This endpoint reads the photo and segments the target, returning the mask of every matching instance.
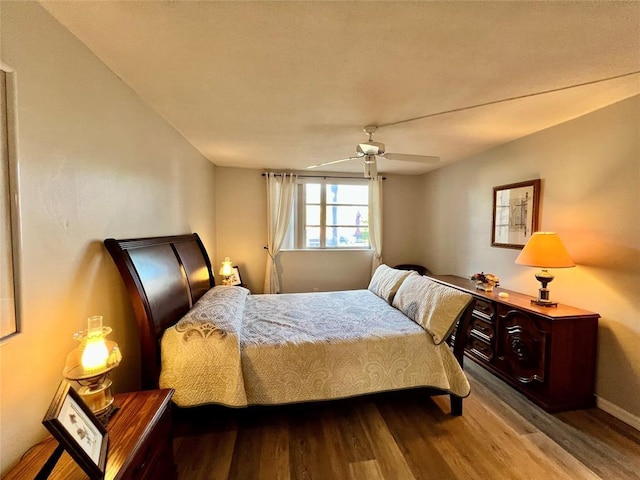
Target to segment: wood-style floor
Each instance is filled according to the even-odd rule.
[[[180,479],[216,479],[259,480],[278,479],[361,479],[366,480],[445,479],[569,479],[640,479],[640,432],[598,409],[583,410],[551,415],[538,408],[512,389],[467,359],[465,367],[472,386],[472,394],[464,403],[463,417],[450,417],[448,396],[428,398],[421,390],[389,393],[339,401],[277,407],[262,407],[236,410],[219,407],[179,410],[175,412],[174,451]]]

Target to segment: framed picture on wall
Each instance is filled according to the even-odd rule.
[[[242,285],[242,281],[240,271],[238,266],[233,266],[232,268],[233,272],[229,278],[229,285],[236,286],[240,286]]]
[[[492,246],[507,248],[522,249],[530,237],[538,228],[538,218],[540,187],[540,179],[493,187],[493,193]]]

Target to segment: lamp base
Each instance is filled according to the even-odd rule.
[[[557,307],[558,303],[556,302],[547,301],[536,299],[531,299],[531,304],[535,304],[540,306],[551,307]]]
[[[541,283],[541,287],[539,290],[538,299],[532,299],[530,303],[542,306],[549,307],[558,306],[557,302],[553,302],[549,299],[550,297],[550,293],[546,286],[554,279],[554,276],[545,269],[542,269],[542,271],[538,272],[535,276],[537,280]]]
[[[102,382],[91,385],[81,386],[78,392],[82,399],[96,416],[100,420],[103,422],[108,421],[113,412],[114,405],[113,404],[114,399],[111,390],[112,380],[107,379]]]

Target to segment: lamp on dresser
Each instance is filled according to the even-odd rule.
[[[538,267],[543,269],[535,275],[536,279],[541,283],[537,299],[531,301],[532,303],[543,306],[557,306],[557,302],[551,302],[550,295],[547,286],[555,277],[546,269],[553,268],[563,268],[574,267],[575,264],[569,255],[563,243],[555,232],[535,232],[527,242],[523,249],[515,261],[515,263],[528,266]]]

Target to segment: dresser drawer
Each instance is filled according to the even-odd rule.
[[[493,302],[487,300],[482,298],[475,297],[476,303],[474,309],[474,314],[490,321],[493,321],[495,318],[496,310]]]
[[[491,362],[494,355],[492,346],[484,340],[476,337],[472,336],[469,341],[468,348],[471,353],[476,356],[487,362]]]
[[[495,335],[495,329],[493,323],[484,319],[484,317],[481,318],[473,316],[472,323],[471,331],[474,335],[479,336],[484,339],[488,342],[491,342]]]

